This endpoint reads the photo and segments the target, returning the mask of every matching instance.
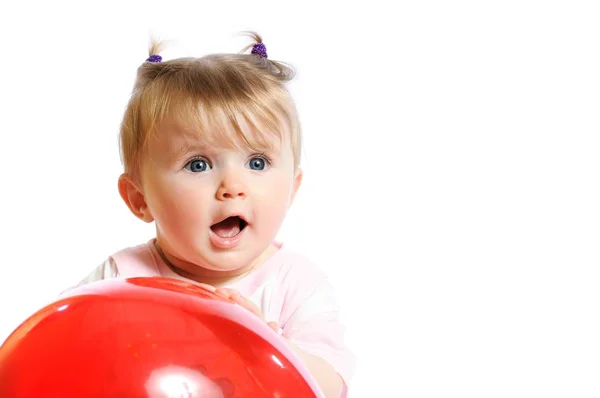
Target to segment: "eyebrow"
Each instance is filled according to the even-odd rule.
[[[175,158],[178,160],[184,160],[191,152],[209,155],[214,154],[214,152],[225,149],[245,149],[249,151],[255,151],[258,153],[262,153],[274,155],[275,153],[279,152],[279,145],[273,145],[269,146],[265,145],[259,145],[252,147],[247,145],[235,146],[224,144],[226,145],[211,145],[207,143],[196,141],[191,142],[187,141],[182,145],[174,150]]]
[[[174,152],[176,160],[183,160],[189,153],[194,152],[206,153],[211,151],[211,147],[205,144],[198,142],[185,142],[182,146],[178,147]]]

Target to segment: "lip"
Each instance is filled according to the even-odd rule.
[[[244,229],[239,232],[236,236],[224,238],[219,236],[215,233],[209,228],[209,237],[212,245],[219,249],[231,249],[239,245],[241,242],[247,228],[247,225]]]
[[[250,224],[245,216],[240,213],[235,212],[225,214],[220,218],[213,225],[223,221],[231,217],[237,217],[244,221],[245,225],[243,229],[235,236],[231,237],[221,237],[214,232],[211,227],[209,229],[209,236],[211,243],[215,248],[220,249],[230,249],[234,248],[240,244],[242,240],[244,235]]]
[[[243,220],[246,224],[250,224],[250,223],[246,217],[243,214],[239,213],[227,213],[218,219],[218,221],[214,222],[212,225],[216,224],[225,220],[228,218],[233,217],[237,217]]]

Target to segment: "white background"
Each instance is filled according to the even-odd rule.
[[[117,178],[121,170],[117,144],[118,125],[138,66],[147,56],[148,28],[180,41],[164,58],[240,50],[247,42],[234,34],[252,28],[263,35],[270,57],[294,64],[299,76],[291,86],[302,116],[305,133],[304,184],[281,232],[281,240],[304,252],[323,267],[337,286],[348,329],[348,342],[359,358],[351,397],[598,397],[600,393],[599,253],[600,223],[600,101],[599,14],[591,1],[484,1],[346,2],[323,2],[318,6],[280,1],[126,3],[118,5],[50,2],[0,6],[0,166],[1,187],[0,342],[28,316],[85,275],[114,250],[149,240],[154,230],[131,215],[117,194]]]

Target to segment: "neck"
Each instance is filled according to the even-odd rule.
[[[180,276],[194,281],[199,283],[208,284],[217,287],[225,285],[243,277],[250,273],[254,268],[277,251],[276,245],[270,245],[264,253],[248,265],[234,270],[224,271],[217,271],[205,268],[198,265],[180,261],[162,250],[158,242],[154,240],[154,245],[162,259],[171,270]]]

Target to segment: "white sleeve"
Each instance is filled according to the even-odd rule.
[[[117,268],[115,263],[112,257],[110,257],[98,266],[88,275],[83,279],[76,285],[69,288],[62,292],[61,292],[60,296],[78,287],[97,281],[107,279],[115,278],[119,276]]]
[[[340,320],[340,308],[338,304],[334,288],[327,279],[322,279],[308,297],[304,298],[292,316],[283,327],[283,335],[301,349],[310,354],[320,357],[330,364],[341,376],[346,386],[350,384],[355,368],[355,356],[345,343],[345,327]]]

